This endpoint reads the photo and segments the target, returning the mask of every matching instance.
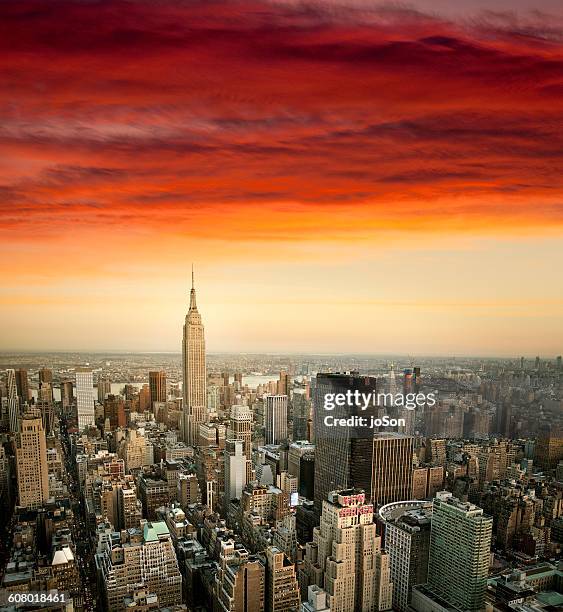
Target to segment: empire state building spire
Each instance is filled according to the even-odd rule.
[[[194,268],[192,263],[191,280],[190,301],[189,311],[190,310],[196,310],[197,312],[196,296],[194,278]]]
[[[190,292],[190,302],[183,329],[183,402],[182,425],[182,436],[184,441],[192,445],[197,445],[198,441],[199,424],[207,421],[206,365],[204,326],[199,312],[197,308],[193,266],[192,267],[192,284]]]

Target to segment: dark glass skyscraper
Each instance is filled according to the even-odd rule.
[[[345,393],[349,390],[353,392],[357,390],[361,393],[373,393],[374,399],[377,394],[375,377],[361,376],[354,373],[346,374],[318,373],[316,380],[314,407],[315,461],[315,485],[314,498],[316,511],[321,512],[322,502],[332,490],[355,488],[364,490],[367,498],[371,499],[373,446],[373,437],[367,430],[363,433],[363,437],[351,428],[345,427],[336,427],[328,428],[324,426],[324,418],[329,414],[335,418],[347,418],[351,416],[363,416],[369,418],[377,414],[376,406],[372,405],[366,410],[353,406],[337,406],[329,412],[325,411],[324,400],[326,394],[334,394]]]

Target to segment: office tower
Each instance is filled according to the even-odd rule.
[[[503,437],[507,438],[511,438],[512,416],[512,405],[506,400],[497,405],[497,411],[495,429],[496,433]]]
[[[563,369],[562,362],[562,357],[561,355],[556,357],[556,368],[560,371]]]
[[[53,389],[53,373],[51,369],[43,368],[38,371],[39,377],[39,384],[38,397],[44,401],[54,402]]]
[[[122,397],[108,394],[103,402],[104,408],[104,420],[109,419],[111,429],[115,429],[119,427],[124,428],[126,427],[125,405]]]
[[[190,303],[183,330],[183,408],[182,433],[184,441],[193,445],[197,444],[199,428],[199,424],[207,421],[207,411],[206,404],[207,400],[206,385],[206,362],[204,328],[200,314],[197,308],[193,272],[192,268],[192,287],[190,293]]]
[[[15,378],[17,393],[21,403],[27,403],[29,400],[29,385],[28,374],[27,370],[23,369],[16,369],[15,372]]]
[[[289,397],[290,393],[290,378],[288,372],[284,370],[281,370],[279,376],[279,380],[277,384],[277,395],[285,395]]]
[[[371,499],[375,505],[383,505],[391,502],[409,499],[412,485],[413,449],[414,439],[410,436],[392,432],[387,434],[381,433],[375,433],[373,441],[372,478]]]
[[[314,547],[307,549],[311,552],[315,549],[316,563],[310,557],[306,559],[314,573],[322,577],[320,581],[328,596],[329,608],[335,612],[347,612],[375,610],[387,610],[391,608],[392,586],[388,574],[388,560],[381,550],[381,536],[377,535],[373,515],[373,505],[366,503],[365,493],[357,489],[332,491],[323,502],[320,524],[313,532]],[[385,558],[378,565],[377,560],[381,555]]]
[[[16,371],[13,369],[6,369],[6,383],[7,399],[17,399],[18,397],[17,385],[16,376]]]
[[[253,418],[252,413],[248,406],[238,405],[231,406],[230,417],[230,424],[227,436],[229,440],[239,440],[243,442],[243,454],[246,458],[246,482],[253,480],[252,453],[252,434]]]
[[[72,381],[68,380],[61,381],[60,387],[61,399],[63,411],[68,412],[73,404],[74,396],[73,389],[73,385]]]
[[[240,405],[235,405],[231,407],[229,428],[227,434],[227,438],[233,440],[241,440],[243,443],[243,451],[246,456],[251,456],[252,452],[252,412],[248,406]]]
[[[373,444],[373,437],[368,429],[353,436],[346,428],[336,427],[328,428],[324,426],[324,417],[329,414],[337,418],[344,418],[352,416],[377,416],[377,406],[369,406],[365,411],[355,406],[336,406],[331,412],[325,411],[324,400],[326,394],[335,394],[358,391],[362,393],[377,395],[375,378],[360,376],[356,374],[341,374],[319,373],[316,378],[314,410],[315,465],[314,492],[315,508],[319,514],[323,502],[331,491],[338,489],[356,488],[364,490],[367,498],[371,500]]]
[[[97,391],[98,403],[103,404],[105,399],[107,395],[111,394],[111,379],[104,377],[99,377],[97,383]]]
[[[242,493],[247,482],[247,459],[243,452],[244,446],[244,442],[240,440],[227,440],[224,453],[225,457],[224,468],[225,466],[225,485],[224,504],[226,514],[231,501],[236,499],[240,500]]]
[[[389,555],[390,571],[390,576],[393,583],[393,609],[402,612],[408,612],[413,586],[427,582],[427,573],[430,544],[430,538],[432,511],[432,502],[412,502],[402,501],[390,504],[380,509],[380,516],[384,519],[385,533],[385,546]]]
[[[240,384],[238,385],[242,386],[242,382],[243,376],[242,372],[235,372],[234,375],[234,382]]]
[[[300,495],[310,500],[314,500],[314,483],[315,461],[315,445],[306,441],[297,441],[290,444],[288,454],[288,472],[297,478],[297,488]]]
[[[53,402],[47,400],[43,400],[39,399],[36,404],[36,407],[39,411],[41,415],[43,426],[44,431],[47,436],[51,435],[54,431],[55,419],[55,415]]]
[[[182,579],[169,530],[165,522],[146,522],[141,528],[140,534],[135,530],[121,531],[117,542],[112,536],[111,529],[103,529],[101,525],[98,531],[98,542],[95,560],[100,586],[100,595],[104,598],[105,608],[114,611],[126,610],[125,600],[130,594],[132,585],[144,587],[157,597],[156,605],[158,609],[176,605],[182,601]]]
[[[563,460],[563,431],[556,426],[551,429],[546,431],[542,431],[536,440],[534,448],[534,464],[547,471],[556,469],[559,461]]]
[[[81,431],[88,427],[95,425],[95,415],[93,381],[93,375],[92,370],[85,368],[78,368],[76,371],[76,391],[77,403],[78,425],[79,430]]]
[[[428,573],[428,581],[425,587],[413,589],[413,607],[417,610],[422,607],[417,600],[431,600],[442,599],[455,609],[467,612],[478,612],[483,609],[487,582],[493,519],[485,515],[482,509],[472,504],[460,501],[447,492],[440,492],[434,500],[430,541]]]
[[[142,413],[153,410],[154,409],[151,400],[150,385],[144,384],[139,391],[139,412]],[[158,422],[164,422],[161,415],[159,416],[155,411],[155,417]],[[160,402],[161,405],[166,403],[164,402]]]
[[[19,398],[6,398],[8,418],[9,431],[15,433],[19,431],[21,419],[21,410],[19,404]]]
[[[289,561],[286,555],[275,546],[270,546],[266,549],[267,573],[267,585],[266,612],[287,612],[299,610],[300,604],[300,593],[295,571],[295,565]]]
[[[53,381],[53,375],[52,370],[45,368],[41,368],[38,373],[40,386],[45,383],[52,385]]]
[[[541,365],[541,361],[539,356],[536,356],[535,361],[535,369],[538,370],[540,369]]]
[[[330,612],[330,609],[327,604],[327,593],[322,589],[316,585],[309,585],[307,593],[307,601],[302,603],[301,608],[301,612]]]
[[[255,556],[249,555],[245,548],[240,547],[235,549],[233,554],[221,556],[220,565],[217,577],[215,590],[219,612],[263,612],[265,603],[265,569],[263,563]]]
[[[48,471],[46,441],[42,420],[37,410],[25,412],[21,422],[21,430],[16,439],[16,459],[19,505],[23,507],[35,509],[39,508],[48,500]]]
[[[18,432],[20,427],[21,415],[20,401],[17,392],[17,387],[15,370],[9,368],[6,372],[6,379],[7,401],[8,414],[9,430],[14,433]]]
[[[310,440],[311,436],[311,402],[307,397],[307,389],[294,389],[292,398],[293,412],[293,441],[304,440]]]
[[[166,377],[166,373],[163,371],[149,371],[150,406],[152,410],[154,402],[165,402],[167,398]]]
[[[265,395],[264,400],[265,430],[265,440],[266,444],[280,444],[286,441],[288,437],[288,395]]]

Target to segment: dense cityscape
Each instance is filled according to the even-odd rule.
[[[2,610],[177,610],[231,612],[331,612],[549,611],[563,608],[563,436],[563,372],[561,356],[510,359],[360,355],[206,354],[204,329],[193,282],[182,337],[182,353],[123,354],[109,353],[2,354],[0,480],[2,512],[1,563]],[[327,435],[322,426],[324,397],[353,390],[424,395],[434,393],[438,401],[409,411],[392,405],[393,415],[404,417],[400,426],[375,430],[369,436]],[[335,413],[345,417],[355,408],[341,407]]]

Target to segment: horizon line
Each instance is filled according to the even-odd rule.
[[[279,356],[352,356],[365,357],[440,358],[466,358],[491,360],[496,359],[523,359],[534,360],[537,356],[541,359],[556,359],[562,355],[553,353],[548,356],[540,354],[496,354],[482,355],[471,353],[426,353],[382,352],[320,351],[275,351],[267,350],[223,351],[212,350],[214,351],[206,351],[206,355],[212,356],[227,355],[256,355]],[[92,350],[84,349],[58,349],[54,350],[42,349],[0,349],[0,355],[28,355],[61,354],[116,355],[182,355],[181,351],[175,350],[143,350],[121,349],[96,349]]]

